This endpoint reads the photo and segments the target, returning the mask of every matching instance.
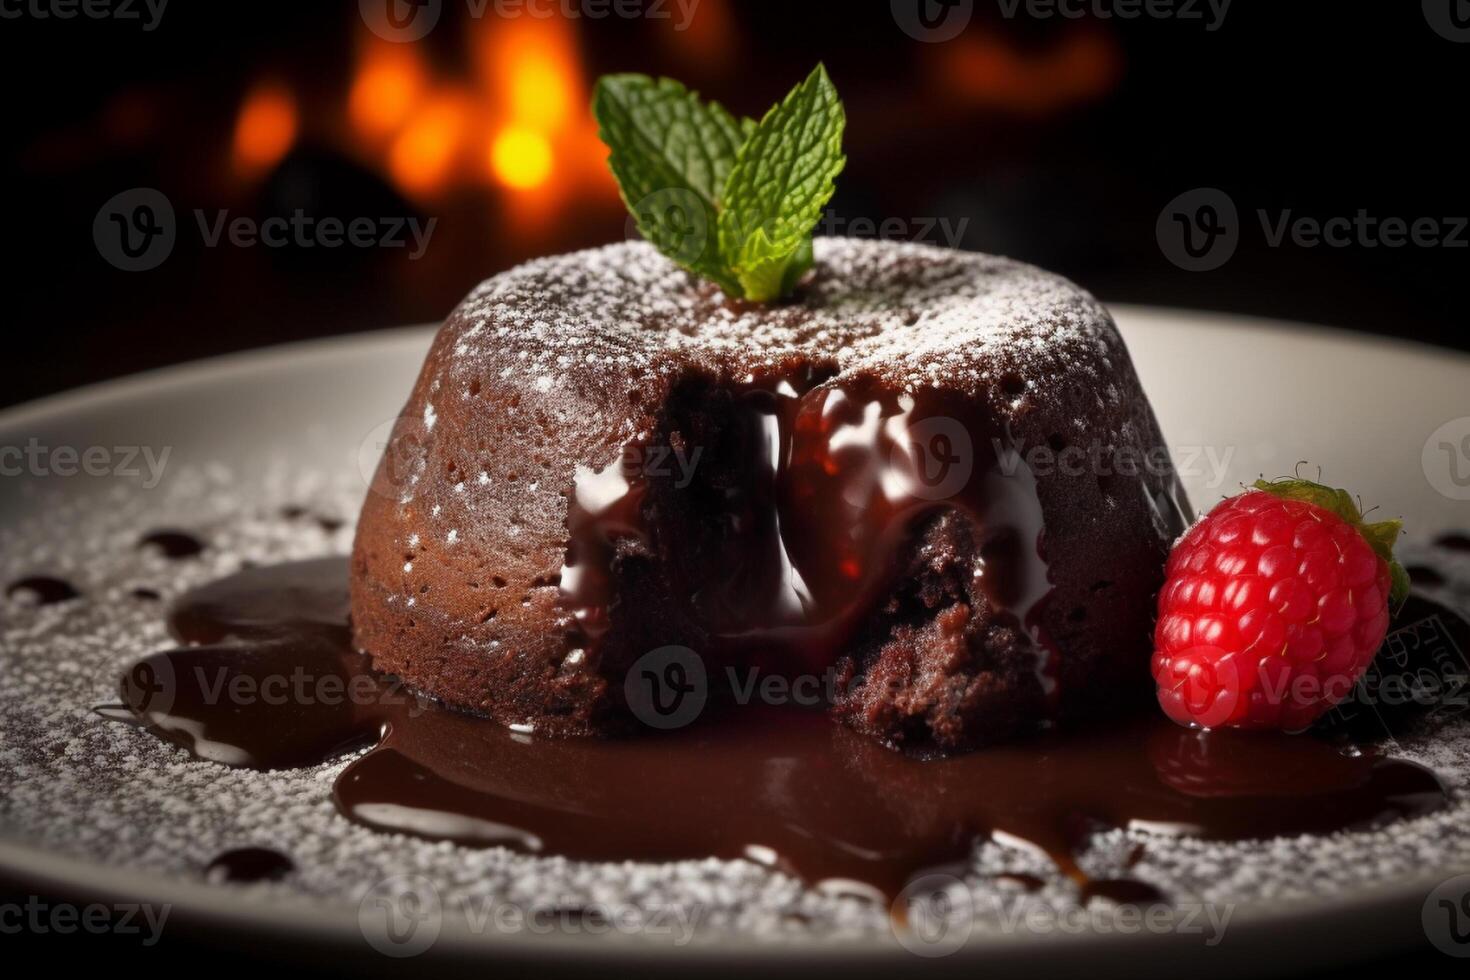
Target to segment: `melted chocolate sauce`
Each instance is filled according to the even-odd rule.
[[[1420,565],[1410,565],[1406,570],[1412,584],[1429,587],[1437,587],[1445,584],[1445,579],[1439,571],[1432,567]]]
[[[194,557],[202,553],[206,544],[197,537],[189,533],[175,530],[158,530],[147,534],[140,539],[138,547],[143,548],[148,547],[155,548],[167,558],[177,560]]]
[[[79,597],[81,593],[69,582],[49,576],[32,576],[15,581],[6,588],[6,596],[13,598],[28,598],[38,606],[42,606],[66,601]]]
[[[1435,541],[1435,545],[1449,550],[1460,551],[1470,551],[1470,534],[1457,532],[1451,532],[1440,535]]]
[[[609,861],[747,858],[828,887],[873,888],[891,898],[914,874],[967,858],[974,838],[988,836],[1041,849],[1096,898],[1139,905],[1160,897],[1139,883],[1089,882],[1073,858],[1097,827],[1128,827],[1165,835],[1236,841],[1369,827],[1427,812],[1444,803],[1446,791],[1430,770],[1315,737],[1190,731],[1153,715],[956,757],[922,760],[905,756],[835,724],[824,715],[792,708],[730,707],[674,734],[611,740],[549,740],[424,703],[373,672],[349,644],[346,561],[331,559],[248,571],[187,594],[171,609],[170,628],[188,646],[139,661],[122,682],[124,702],[133,720],[204,759],[263,769],[308,765],[377,742],[338,778],[333,796],[342,814],[369,827],[473,845],[504,845],[530,853]]]
[[[679,580],[688,583],[687,617],[701,629],[701,652],[724,664],[758,665],[765,673],[819,675],[837,661],[900,567],[897,557],[925,519],[949,508],[961,511],[977,527],[975,581],[994,610],[1013,619],[1033,644],[1040,687],[1054,695],[1053,648],[1040,623],[1050,591],[1042,514],[1034,477],[1007,435],[966,400],[928,393],[921,398],[880,388],[833,388],[815,371],[798,380],[732,389],[695,384],[673,396],[666,431],[627,447],[621,458],[602,471],[579,468],[568,518],[569,554],[559,579],[566,607],[573,610],[584,642],[594,645],[607,629],[614,596],[611,567],[620,542],[631,541],[680,565]],[[679,548],[660,549],[660,539],[684,542]]]
[[[245,884],[279,880],[294,870],[295,866],[289,857],[272,849],[257,847],[246,847],[225,852],[215,857],[206,868],[205,875],[209,880]]]

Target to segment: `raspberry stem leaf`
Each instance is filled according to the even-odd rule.
[[[1410,584],[1406,570],[1394,557],[1393,548],[1403,531],[1403,521],[1396,519],[1371,523],[1365,522],[1357,502],[1347,491],[1296,478],[1287,478],[1273,481],[1257,480],[1253,487],[1282,499],[1306,502],[1331,512],[1356,529],[1364,538],[1373,550],[1388,566],[1391,578],[1390,611],[1396,614],[1407,598]]]

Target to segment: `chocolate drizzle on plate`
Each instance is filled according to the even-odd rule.
[[[1140,881],[1089,881],[1074,860],[1093,830],[1116,827],[1217,840],[1240,840],[1368,828],[1429,812],[1445,802],[1446,790],[1434,774],[1421,766],[1320,737],[1189,731],[1152,715],[959,756],[922,760],[893,751],[814,712],[790,707],[734,706],[712,711],[678,732],[618,739],[546,739],[436,707],[377,674],[349,643],[345,560],[329,559],[251,570],[193,591],[173,605],[168,625],[184,646],[145,658],[128,671],[122,683],[123,702],[135,722],[203,759],[261,770],[314,765],[371,744],[337,779],[333,798],[348,819],[384,831],[591,861],[745,858],[816,883],[858,882],[892,898],[916,873],[966,859],[977,836],[1038,847],[1093,898],[1145,905],[1161,898]]]
[[[1460,532],[1447,532],[1436,538],[1435,545],[1448,550],[1464,552],[1470,552],[1470,533]]]
[[[157,550],[165,557],[172,560],[179,560],[197,556],[202,553],[206,545],[200,538],[187,532],[168,529],[152,531],[144,536],[138,542],[139,548],[152,548]]]
[[[260,847],[245,847],[224,852],[216,856],[205,869],[205,877],[212,881],[245,884],[279,880],[295,869],[295,864],[288,856],[272,849]]]
[[[31,576],[13,582],[6,589],[7,597],[29,601],[39,606],[50,605],[79,597],[81,593],[71,583],[61,579],[48,576]]]

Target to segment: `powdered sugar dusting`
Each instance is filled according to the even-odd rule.
[[[1110,317],[1090,295],[1063,278],[1009,259],[914,244],[839,238],[817,239],[815,271],[788,304],[761,305],[729,300],[714,287],[685,273],[644,242],[630,242],[529,262],[479,285],[450,319],[456,368],[469,371],[512,359],[539,391],[597,383],[612,365],[627,373],[670,371],[675,353],[732,376],[773,368],[792,355],[831,359],[842,374],[878,374],[907,390],[939,385],[975,392],[994,382],[998,372],[1013,372],[1042,387],[1051,378],[1103,381],[1108,357],[1121,350]]]
[[[157,591],[166,599],[244,566],[345,552],[352,526],[329,529],[299,513],[344,518],[356,513],[363,491],[357,476],[283,468],[261,475],[216,468],[181,473],[163,489],[119,488],[102,496],[57,497],[41,520],[0,528],[0,583],[42,573],[66,577],[83,597],[41,608],[0,596],[0,834],[59,854],[202,881],[206,864],[222,850],[255,844],[286,851],[298,869],[279,882],[238,888],[256,902],[287,894],[312,897],[355,914],[358,899],[389,875],[421,874],[433,881],[445,903],[485,900],[533,910],[609,904],[634,918],[677,907],[696,910],[700,932],[777,942],[794,937],[887,937],[888,911],[854,898],[816,891],[748,862],[692,861],[665,865],[580,863],[375,834],[340,817],[331,804],[330,787],[348,759],[302,770],[260,773],[197,762],[143,732],[98,718],[90,708],[114,697],[116,678],[131,660],[166,644],[161,603],[136,597],[138,587]],[[1128,875],[1156,884],[1175,902],[1249,903],[1263,899],[1327,897],[1433,870],[1447,877],[1470,867],[1470,796],[1470,724],[1403,740],[1397,752],[1433,766],[1455,787],[1451,807],[1381,831],[1238,844],[1154,838],[1138,832],[1114,831],[1096,836],[1081,863],[1095,876]],[[1038,855],[988,842],[978,845],[967,873],[981,932],[1014,929],[1017,910],[1075,910],[1079,893]],[[1434,594],[1461,609],[1470,609],[1470,556],[1406,544],[1404,560],[1438,568],[1447,582]],[[178,562],[136,547],[138,534],[164,524],[194,531],[210,544],[202,556]],[[1032,893],[997,874],[1035,873],[1044,883]]]

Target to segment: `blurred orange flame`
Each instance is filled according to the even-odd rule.
[[[487,17],[475,22],[467,36],[474,79],[436,78],[417,45],[390,43],[363,37],[348,96],[347,118],[360,150],[370,161],[381,163],[400,192],[419,198],[437,195],[465,181],[492,183],[507,191],[512,217],[531,218],[572,194],[590,189],[611,191],[613,186],[588,105],[590,94],[582,68],[575,25],[563,17]]]
[[[577,127],[590,124],[584,104],[587,98],[573,26],[563,19],[522,17],[482,22],[472,37],[474,60],[493,124],[485,138],[489,174],[503,186],[521,193],[546,188],[568,176],[568,156]]]
[[[298,126],[298,117],[295,99],[285,87],[275,83],[263,83],[248,93],[241,107],[234,131],[233,152],[236,169],[243,173],[255,174],[268,170],[283,158],[295,142]]]
[[[432,193],[440,189],[449,178],[457,158],[464,146],[470,117],[468,100],[457,92],[437,95],[412,111],[405,126],[393,139],[389,155],[389,172],[399,187],[411,194],[419,195]]]
[[[349,116],[354,126],[367,137],[377,139],[388,137],[402,126],[412,110],[420,101],[426,88],[427,74],[417,53],[407,46],[378,41],[363,53],[349,96]]]
[[[945,89],[972,103],[1034,114],[1044,114],[1105,96],[1117,83],[1122,74],[1122,56],[1112,38],[1092,31],[1079,31],[1061,40],[1048,50],[1033,54],[1023,53],[995,36],[968,35],[941,46],[938,80]]]

